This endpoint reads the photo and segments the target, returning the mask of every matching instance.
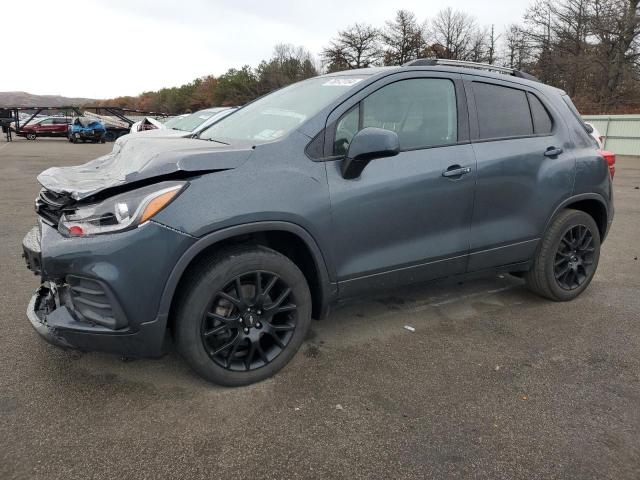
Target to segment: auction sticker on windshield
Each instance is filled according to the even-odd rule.
[[[362,78],[333,78],[322,84],[322,86],[330,86],[349,87],[354,85],[362,81]]]

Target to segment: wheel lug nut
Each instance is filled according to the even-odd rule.
[[[244,328],[244,333],[247,334],[249,333],[249,329],[248,328]]]
[[[257,322],[256,325],[257,328],[261,328],[262,326],[260,322]]]

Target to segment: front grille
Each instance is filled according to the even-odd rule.
[[[44,189],[42,189],[36,199],[35,206],[35,210],[43,219],[47,224],[57,227],[60,218],[64,212],[73,202],[70,196],[64,194],[60,194]]]
[[[126,322],[111,293],[98,281],[90,279],[73,276],[67,276],[67,282],[69,287],[74,309],[80,320],[99,325],[116,330],[124,327]]]

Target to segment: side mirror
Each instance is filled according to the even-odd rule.
[[[400,147],[398,135],[392,131],[384,129],[371,127],[367,127],[359,131],[352,139],[346,155],[341,167],[342,178],[349,179],[357,178],[370,161],[375,159],[396,156],[400,151]]]
[[[590,134],[592,134],[594,131],[594,129],[592,125],[588,123],[586,123],[584,124],[586,131]]]

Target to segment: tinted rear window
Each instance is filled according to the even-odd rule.
[[[480,135],[482,139],[524,136],[530,135],[534,133],[532,120],[526,93],[522,90],[485,83],[474,82],[473,87],[476,104]]]

